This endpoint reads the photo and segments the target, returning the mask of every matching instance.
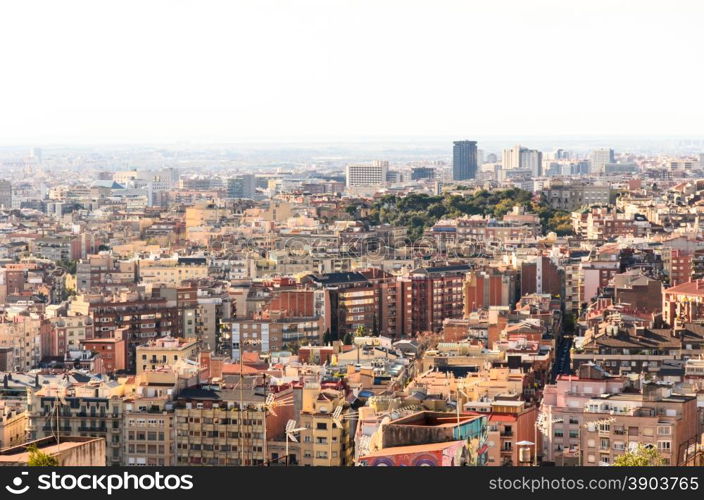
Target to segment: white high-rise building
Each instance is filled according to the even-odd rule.
[[[593,151],[591,155],[591,174],[604,174],[606,165],[610,163],[615,163],[614,149],[602,148]]]
[[[370,164],[348,164],[346,167],[346,184],[347,188],[375,186],[383,186],[386,182],[388,170],[388,161],[375,161]]]
[[[502,170],[512,170],[516,169],[525,170],[530,170],[534,177],[542,176],[542,152],[517,145],[511,148],[503,150],[502,157]]]

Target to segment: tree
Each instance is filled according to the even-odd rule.
[[[75,275],[76,273],[77,265],[77,261],[72,259],[63,259],[58,262],[59,266],[63,267],[69,274]]]
[[[36,445],[32,445],[26,448],[29,453],[28,466],[58,466],[59,464],[58,459],[39,450]]]
[[[625,453],[617,457],[614,461],[613,466],[660,466],[664,464],[664,460],[655,447],[651,446],[647,447],[640,443],[639,443],[636,449]]]
[[[365,326],[361,325],[355,329],[354,334],[355,337],[362,337],[367,335],[367,330]]]

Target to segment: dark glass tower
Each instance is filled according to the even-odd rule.
[[[465,140],[463,141],[455,141],[453,148],[453,180],[459,181],[464,180],[476,178],[477,166],[477,142]]]

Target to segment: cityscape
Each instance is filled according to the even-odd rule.
[[[4,75],[0,85],[0,464],[9,466],[0,485],[17,496],[32,489],[73,495],[145,490],[183,496],[255,485],[258,493],[287,495],[300,483],[326,492],[383,466],[387,487],[458,490],[492,494],[496,491],[697,491],[704,458],[704,99],[700,98],[703,3],[692,0],[590,0],[436,0],[124,0],[117,2],[28,0],[1,6]],[[448,478],[400,477],[407,467],[465,467],[455,489]]]
[[[185,148],[7,148],[3,153],[0,189],[0,373],[1,377],[0,462],[28,462],[27,442],[63,465],[366,466],[601,466],[641,459],[656,465],[701,465],[704,388],[704,241],[701,237],[704,160],[704,142],[684,139],[660,145],[667,153],[622,152],[611,147],[540,150],[516,144],[488,150],[476,139],[435,144],[252,146]],[[654,148],[645,142],[634,151]]]

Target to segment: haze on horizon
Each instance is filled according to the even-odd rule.
[[[685,0],[673,2],[600,0],[567,2],[550,0],[518,1],[275,0],[242,1],[182,0],[125,1],[108,3],[83,0],[5,2],[0,9],[0,43],[4,48],[4,75],[0,83],[0,146],[21,143],[140,143],[166,141],[327,140],[360,137],[444,137],[592,135],[704,136],[704,99],[700,98],[703,3]]]

